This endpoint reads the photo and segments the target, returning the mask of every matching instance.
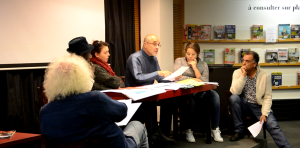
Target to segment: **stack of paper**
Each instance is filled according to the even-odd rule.
[[[198,82],[192,79],[187,79],[177,82],[177,84],[182,84],[194,86],[201,86],[205,84],[206,83],[200,82]]]

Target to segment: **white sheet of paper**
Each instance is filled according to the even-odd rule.
[[[254,138],[259,134],[262,128],[264,121],[262,121],[261,125],[259,120],[258,122],[257,122],[254,124],[248,127],[249,132],[250,131]]]
[[[217,82],[204,82],[202,83],[208,84],[219,85],[219,83]]]
[[[174,81],[176,77],[181,75],[190,67],[182,67],[176,71],[169,76],[163,79],[163,80],[167,80]]]
[[[123,126],[127,125],[130,120],[137,110],[141,104],[142,103],[132,103],[131,99],[127,100],[117,100],[117,101],[125,103],[127,106],[127,115],[122,121],[118,122],[115,123],[119,126]]]
[[[174,82],[169,82],[171,83],[160,83],[149,85],[142,86],[142,88],[153,89],[158,89],[173,90],[177,90],[179,89],[181,85]]]
[[[266,43],[272,43],[276,42],[276,38],[277,34],[276,31],[276,27],[274,26],[270,26],[266,27]]]
[[[121,93],[125,95],[135,101],[151,96],[166,92],[165,89],[148,89],[144,88],[146,89],[122,89],[112,90],[114,89],[108,90],[104,90],[100,92],[110,92]]]

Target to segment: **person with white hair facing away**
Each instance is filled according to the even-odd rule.
[[[123,131],[115,123],[124,119],[127,114],[127,107],[125,104],[112,99],[100,91],[91,91],[93,84],[93,73],[87,61],[82,57],[75,54],[71,54],[56,59],[52,62],[50,64],[46,71],[44,85],[46,95],[49,101],[49,103],[43,106],[40,112],[40,123],[42,135],[44,135],[50,143],[60,146],[65,146],[69,144],[80,143],[88,143],[88,145],[96,143],[101,147],[122,148],[149,148],[146,129],[139,121],[133,121],[128,124]]]

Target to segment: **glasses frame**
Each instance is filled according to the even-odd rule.
[[[156,47],[160,48],[161,46],[161,44],[151,43],[147,42],[147,44],[151,44],[155,47]]]

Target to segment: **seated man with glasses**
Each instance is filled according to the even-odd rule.
[[[164,82],[162,79],[172,74],[168,71],[161,71],[161,70],[156,57],[160,46],[160,42],[157,36],[152,34],[148,34],[144,39],[143,48],[139,51],[131,54],[127,61],[126,67],[125,82],[125,87],[132,87],[146,85],[154,84],[155,80],[160,83],[160,82]],[[152,105],[148,102],[143,102],[141,106],[136,113],[132,119],[140,121],[144,123],[149,120],[150,115],[151,117],[150,111],[156,116],[157,113],[156,106]],[[163,141],[175,141],[167,137],[158,129],[157,121],[155,119],[153,125],[154,131],[158,130],[160,134],[156,137],[151,138],[158,138]],[[179,76],[176,80],[181,78]],[[156,119],[156,117],[153,118]],[[170,82],[166,81],[165,82]]]

